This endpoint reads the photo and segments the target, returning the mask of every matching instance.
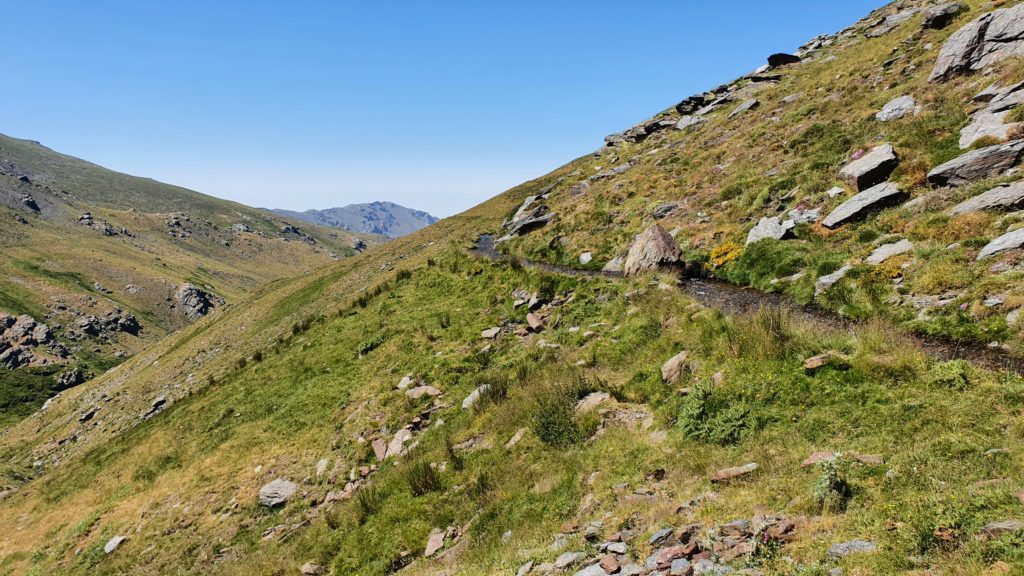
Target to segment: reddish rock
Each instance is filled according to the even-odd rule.
[[[664,549],[657,553],[655,560],[659,569],[665,569],[670,567],[673,561],[682,558],[686,558],[688,554],[693,552],[693,545],[676,545]]]
[[[807,467],[816,465],[822,462],[834,460],[836,456],[832,451],[816,451],[809,455],[801,464],[802,467]]]
[[[606,574],[616,574],[621,570],[621,566],[616,556],[612,554],[608,554],[601,558],[599,564]]]
[[[749,463],[741,466],[723,469],[716,472],[711,476],[711,481],[714,483],[722,483],[727,482],[739,477],[747,475],[757,470],[758,466],[756,463]]]
[[[542,331],[545,325],[543,320],[537,315],[531,312],[527,314],[526,319],[528,325],[531,330],[537,332]]]
[[[877,454],[854,454],[854,459],[862,463],[867,465],[880,466],[884,464],[884,460],[882,456]]]

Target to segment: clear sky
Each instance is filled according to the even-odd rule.
[[[276,1],[9,0],[4,2],[0,130],[127,173],[146,176],[254,205],[295,209],[319,208],[386,199],[446,217],[599,147],[604,135],[624,129],[692,94],[709,89],[760,66],[771,52],[791,51],[818,34],[837,31],[885,3],[881,0],[732,0],[702,1],[678,0]]]

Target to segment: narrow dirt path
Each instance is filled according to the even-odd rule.
[[[801,305],[785,294],[767,293],[751,288],[743,287],[713,279],[683,278],[679,286],[680,290],[703,305],[719,309],[730,314],[745,314],[766,307],[783,309],[798,317],[842,330],[851,330],[859,322],[815,305]],[[1011,355],[1000,348],[992,348],[971,342],[961,342],[904,331],[905,336],[915,341],[928,355],[941,360],[963,359],[992,370],[1005,370],[1024,376],[1024,359]],[[569,267],[519,259],[521,265],[546,272],[575,276],[621,278],[622,274],[590,270],[582,270]],[[471,252],[480,257],[500,261],[508,259],[496,250],[493,235],[482,234]]]

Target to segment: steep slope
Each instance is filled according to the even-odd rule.
[[[57,153],[36,143],[0,136],[0,247],[0,399],[5,419],[23,413],[18,407],[26,393],[32,410],[55,389],[71,386],[102,371],[225,302],[237,301],[267,282],[299,274],[341,256],[354,254],[353,244],[362,240],[349,233],[317,227],[173,186],[113,172],[81,160]]]
[[[325,226],[335,227],[357,232],[381,235],[394,238],[415,232],[438,221],[438,219],[426,212],[408,208],[389,202],[377,202],[362,204],[353,204],[345,206],[320,210],[313,209],[301,212],[278,209],[272,209],[274,213]]]
[[[438,224],[296,279],[268,284],[244,303],[223,307],[89,383],[72,390],[0,436],[0,459],[8,489],[0,507],[9,529],[0,543],[0,570],[13,574],[645,574],[829,574],[1014,573],[1022,564],[1024,379],[1014,373],[993,373],[961,361],[938,361],[881,319],[836,327],[770,310],[735,317],[701,306],[674,289],[680,268],[622,278],[556,274],[467,253],[479,233],[523,233],[503,242],[509,251],[586,268],[618,254],[643,230],[626,267],[678,257],[736,273],[779,269],[777,251],[802,248],[787,260],[793,274],[831,251],[841,261],[871,234],[923,216],[893,208],[835,233],[798,225],[797,240],[741,242],[753,221],[740,225],[730,203],[702,213],[703,189],[663,192],[674,182],[728,173],[733,154],[752,175],[777,164],[830,181],[855,142],[838,144],[812,169],[817,144],[874,115],[866,103],[878,89],[859,80],[886,70],[877,59],[909,45],[921,51],[909,76],[925,94],[952,104],[972,96],[974,76],[952,77],[945,85],[924,84],[946,38],[984,11],[979,1],[942,31],[917,32],[923,17],[913,2],[898,2],[830,41],[816,60],[785,68],[786,78],[801,77],[806,94],[817,94],[814,78],[858,83],[857,99],[829,110],[831,123],[794,151],[773,141],[774,131],[757,132],[756,149],[740,127],[708,130],[725,119],[713,113],[702,132],[682,132],[684,157],[662,131],[575,162]],[[967,118],[932,118],[919,150],[950,143]],[[578,181],[622,151],[643,151],[639,161],[578,191]],[[933,216],[926,220],[935,241],[991,230]],[[940,279],[956,272],[942,252],[927,244],[903,271],[931,265]],[[668,198],[694,205],[657,211],[681,228],[676,246],[666,232],[650,228],[649,210]],[[859,292],[863,276],[850,273],[832,291],[855,279],[846,311],[862,301],[883,304],[887,295]],[[714,134],[725,142],[742,136],[708,165],[700,142]],[[616,223],[606,247],[587,231]],[[893,137],[904,168],[916,149]],[[924,203],[926,212],[945,208],[941,194]],[[970,266],[963,246],[946,249]],[[585,233],[593,261],[580,257]],[[825,89],[813,106],[830,106]],[[965,313],[963,327],[983,324]],[[669,176],[661,167],[686,164]]]

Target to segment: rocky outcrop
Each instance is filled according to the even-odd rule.
[[[802,60],[800,56],[784,53],[777,53],[769,56],[768,59],[768,67],[774,68],[790,64],[798,63]]]
[[[1005,251],[1020,248],[1024,243],[1024,229],[1018,229],[1002,235],[994,239],[984,246],[977,256],[977,261]]]
[[[991,209],[1003,210],[1018,209],[1024,206],[1024,180],[999,186],[988,191],[968,199],[948,210],[948,214],[953,216]]]
[[[210,294],[190,283],[187,283],[180,286],[178,290],[174,293],[174,298],[180,307],[182,312],[190,321],[194,321],[208,314],[214,307],[214,299]]]
[[[939,166],[928,173],[928,182],[934,186],[961,186],[982,179],[999,175],[1017,165],[1024,156],[1024,140],[1017,140],[1006,144],[990,146],[969,152]]]
[[[891,144],[882,144],[871,149],[842,168],[839,174],[840,178],[853,186],[859,191],[864,190],[885,181],[898,165],[899,161]]]
[[[973,99],[975,103],[985,104],[972,114],[970,123],[961,130],[959,144],[961,149],[966,149],[982,138],[993,138],[999,140],[1006,140],[1018,129],[1023,125],[1019,122],[1008,122],[1011,110],[1024,103],[1024,81],[1004,88],[997,84],[993,84],[980,93]]]
[[[933,82],[944,80],[954,75],[980,70],[1008,57],[1024,55],[1024,3],[1012,7],[993,11],[972,21],[952,35],[943,46],[928,80]]]
[[[906,199],[907,194],[894,183],[888,182],[873,187],[858,194],[843,203],[831,212],[821,223],[826,227],[832,229],[845,223],[865,216],[869,212],[896,205]]]
[[[746,241],[746,246],[758,241],[768,239],[783,240],[797,224],[792,220],[781,221],[781,217],[762,217],[756,226],[749,231]]]
[[[649,271],[655,271],[662,267],[677,264],[682,256],[682,252],[674,238],[659,225],[654,224],[635,238],[628,251],[624,265],[624,273],[630,276]]]
[[[963,4],[959,2],[952,2],[927,8],[922,13],[922,27],[926,29],[942,29],[949,25],[957,16],[968,8]]]

